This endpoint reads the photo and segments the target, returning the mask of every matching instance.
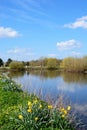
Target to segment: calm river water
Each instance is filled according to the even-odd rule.
[[[32,71],[30,72],[10,72],[8,73],[11,78],[20,83],[23,85],[23,90],[27,90],[30,93],[34,93],[38,95],[41,95],[44,100],[45,100],[45,98],[49,96],[54,100],[56,100],[59,95],[61,94],[65,96],[71,103],[75,109],[79,114],[80,119],[83,123],[87,125],[87,74],[81,74],[63,73],[63,72],[61,73],[57,71]]]

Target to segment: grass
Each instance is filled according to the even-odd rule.
[[[71,118],[69,113],[70,113],[71,106],[67,106],[66,108],[62,108],[58,109],[54,108],[52,105],[45,102],[41,100],[36,96],[35,95],[26,93],[22,91],[21,86],[22,85],[19,85],[7,77],[3,76],[0,76],[0,130],[75,130],[75,129],[72,123]]]

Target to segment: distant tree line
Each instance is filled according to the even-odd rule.
[[[61,60],[62,59],[52,58],[41,58],[37,60],[27,61],[26,62],[24,61],[19,62],[21,61],[15,61],[9,58],[7,61],[7,62],[4,63],[2,59],[0,57],[0,67],[10,67],[11,69],[15,69],[15,68],[19,70],[19,69],[30,68],[38,67],[40,68],[55,69],[60,69],[65,71],[76,72],[80,72],[87,71],[87,56],[85,56],[81,58],[72,57],[68,57]]]
[[[85,56],[81,58],[68,57],[62,60],[61,65],[60,63],[60,67],[67,71],[76,72],[80,72],[87,71],[87,56]]]

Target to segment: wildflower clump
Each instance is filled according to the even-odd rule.
[[[69,106],[65,109],[66,108],[61,108],[60,111],[62,114],[62,118],[64,118],[68,115],[70,110],[71,110],[71,106]]]
[[[73,128],[71,123],[69,123],[68,116],[70,109],[71,111],[71,106],[67,106],[66,110],[65,108],[62,108],[59,110],[53,107],[53,105],[47,103],[35,97],[36,98],[33,98],[29,100],[28,101],[25,107],[21,110],[22,116],[21,118],[21,115],[19,119],[18,117],[18,121],[20,122],[20,127],[22,124],[23,129],[29,129],[29,128],[33,130],[44,130],[48,128],[49,128],[49,130],[53,129],[57,128],[55,129],[61,130],[61,127],[64,130],[74,130],[74,128]]]

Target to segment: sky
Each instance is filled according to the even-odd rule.
[[[26,61],[35,60],[40,58],[51,57],[61,59],[72,56],[75,57],[81,57],[87,55],[87,0],[0,0],[0,58],[2,58],[5,62],[9,58],[14,59],[12,60]]]

